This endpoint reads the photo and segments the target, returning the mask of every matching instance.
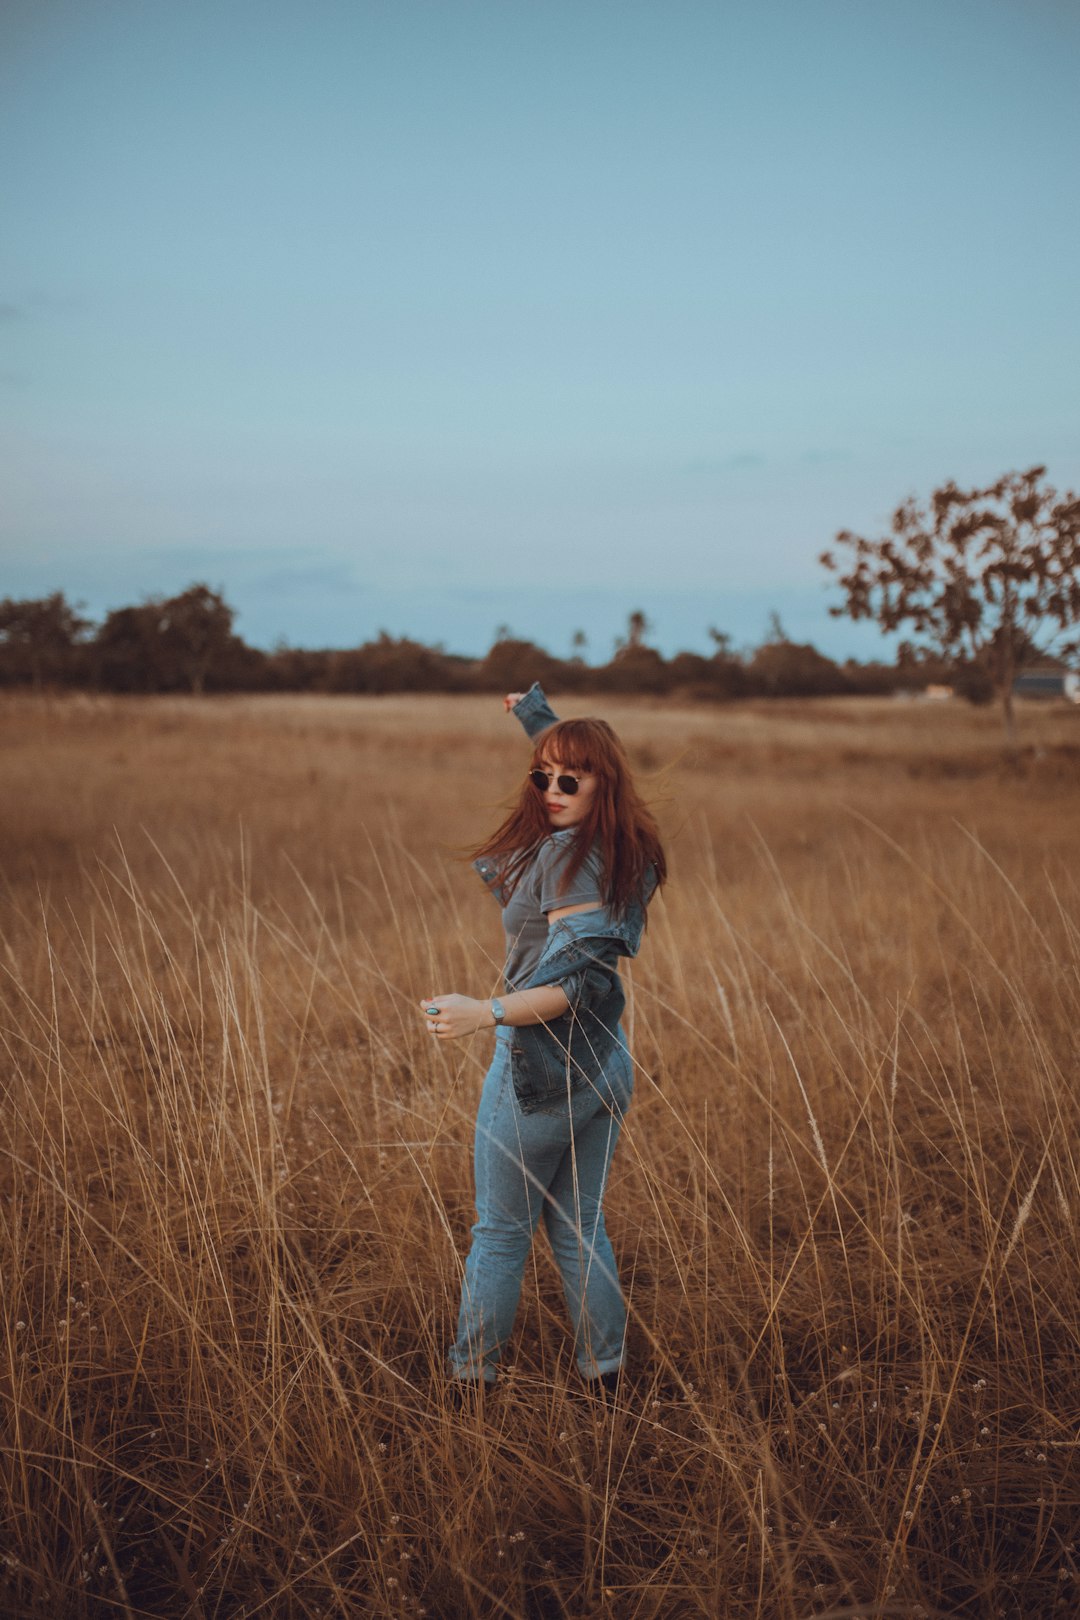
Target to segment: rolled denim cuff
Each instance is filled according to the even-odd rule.
[[[505,903],[505,899],[500,870],[496,864],[490,857],[482,856],[472,862],[473,868],[480,876],[488,890],[501,905]]]
[[[590,1010],[605,999],[612,990],[613,974],[596,967],[587,967],[570,974],[556,982],[567,997],[570,1009],[577,1014]]]
[[[534,682],[532,686],[513,707],[512,712],[522,725],[529,738],[533,739],[541,732],[558,721],[558,717],[551,708],[539,683]]]

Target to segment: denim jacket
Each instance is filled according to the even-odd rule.
[[[567,1012],[542,1024],[511,1028],[511,1077],[522,1112],[531,1113],[565,1102],[568,1092],[597,1081],[620,1039],[619,1022],[626,1000],[616,966],[618,959],[637,955],[645,922],[645,907],[655,887],[655,877],[651,877],[643,897],[617,916],[606,907],[570,914],[551,925],[542,957],[524,988],[537,988],[558,983],[570,1002]],[[536,683],[513,710],[531,739],[558,719]],[[482,857],[473,864],[490,891],[502,902],[497,865],[488,857]]]

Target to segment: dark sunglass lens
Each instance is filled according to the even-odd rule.
[[[567,775],[560,775],[555,779],[560,792],[567,796],[573,796],[577,794],[579,787],[579,778]],[[550,773],[539,769],[528,772],[531,781],[541,793],[546,793],[552,779]]]

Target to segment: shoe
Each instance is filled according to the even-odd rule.
[[[609,1403],[615,1401],[621,1388],[621,1368],[581,1380],[584,1388],[590,1395],[596,1396]]]

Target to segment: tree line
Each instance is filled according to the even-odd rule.
[[[37,688],[87,688],[125,694],[292,691],[321,693],[506,692],[537,679],[554,689],[683,696],[719,700],[760,696],[791,697],[883,692],[906,686],[914,690],[949,673],[942,661],[908,654],[895,663],[834,662],[811,645],[792,641],[774,613],[765,639],[757,648],[736,649],[729,635],[710,629],[712,653],[680,652],[668,659],[648,643],[649,621],[640,609],[630,615],[626,632],[608,663],[588,666],[581,655],[585,638],[575,635],[576,655],[563,659],[501,626],[485,656],[472,658],[384,632],[354,648],[310,649],[280,646],[269,652],[248,645],[234,630],[235,611],[221,593],[196,582],[181,593],[115,609],[96,625],[58,592],[37,600],[0,600],[0,685]],[[983,694],[974,680],[968,695]]]
[[[738,651],[727,634],[710,628],[711,655],[683,651],[668,659],[649,643],[646,613],[635,610],[611,660],[599,666],[585,664],[583,632],[573,635],[574,656],[564,660],[501,627],[484,657],[470,658],[385,632],[359,646],[341,649],[253,648],[234,632],[235,610],[208,584],[198,581],[179,594],[112,610],[96,625],[58,591],[43,599],[0,600],[0,686],[89,687],[116,693],[275,691],[350,693],[504,691],[538,680],[554,688],[727,699],[872,694],[945,682],[975,703],[999,698],[1009,732],[1014,674],[1041,658],[1080,657],[1080,498],[1053,490],[1041,465],[968,491],[949,481],[922,506],[912,497],[895,510],[889,534],[872,540],[845,530],[819,559],[843,591],[830,613],[873,622],[884,632],[908,631],[894,662],[838,662],[788,637],[775,614],[762,645]]]

